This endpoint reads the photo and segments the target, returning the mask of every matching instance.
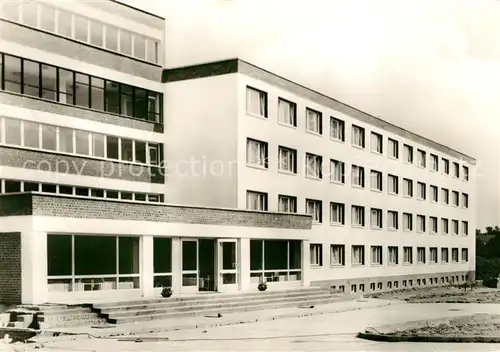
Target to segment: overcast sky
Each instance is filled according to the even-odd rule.
[[[123,2],[155,12],[167,19],[166,66],[173,67],[222,59],[238,57],[293,80],[415,132],[477,158],[478,212],[478,227],[500,225],[499,146],[498,140],[500,101],[497,97],[500,92],[500,3],[494,0],[306,0],[123,0]]]

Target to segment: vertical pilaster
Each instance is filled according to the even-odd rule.
[[[240,281],[240,288],[239,286],[240,291],[245,291],[249,290],[251,285],[250,280],[250,238],[241,238],[239,241],[240,244],[239,249],[239,265],[240,271],[239,269]]]
[[[182,282],[182,243],[180,238],[172,238],[172,289],[175,294],[181,292]]]
[[[149,235],[141,235],[140,250],[140,260],[141,266],[140,271],[141,287],[142,297],[149,297],[154,296],[154,285],[153,281],[154,275],[154,248],[153,250],[154,241],[153,236]]]
[[[39,304],[48,302],[47,264],[47,233],[38,231],[26,230],[21,233],[21,264],[22,276],[21,293],[22,303],[27,304]]]
[[[310,252],[310,241],[308,240],[303,240],[302,243],[302,259],[301,263],[302,271],[302,286],[307,287],[311,286],[310,285],[310,260],[309,256]]]

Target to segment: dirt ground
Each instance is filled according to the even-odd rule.
[[[424,288],[386,292],[370,295],[373,298],[403,300],[412,303],[500,303],[500,289],[478,288],[474,288],[472,291],[469,287],[466,291],[462,288],[454,287],[437,287],[433,288]]]

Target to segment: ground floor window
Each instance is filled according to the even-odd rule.
[[[139,289],[139,237],[117,236],[58,235],[47,235],[47,256],[49,292],[92,291],[123,289]]]
[[[154,287],[172,287],[172,238],[156,237],[153,240],[154,281]]]
[[[301,241],[285,240],[250,240],[250,259],[251,281],[255,283],[263,281],[270,282],[293,281],[301,280],[301,269],[302,247]]]

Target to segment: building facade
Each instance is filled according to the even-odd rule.
[[[0,14],[0,278],[0,302],[79,302],[158,295],[162,287],[171,286],[176,293],[256,290],[259,282],[267,281],[271,289],[325,284],[346,291],[365,291],[462,281],[474,271],[474,236],[475,220],[474,159],[393,125],[238,59],[164,71],[165,19],[112,1],[86,2],[51,1],[4,2]]]

